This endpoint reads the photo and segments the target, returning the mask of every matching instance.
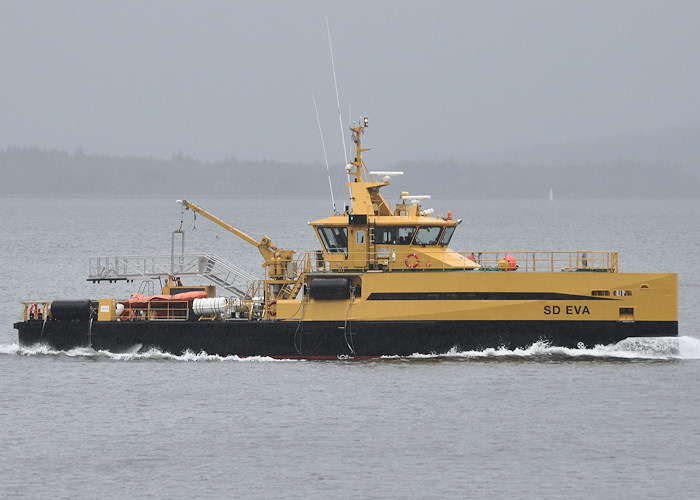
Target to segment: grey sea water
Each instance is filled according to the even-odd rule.
[[[169,253],[171,231],[180,227],[181,213],[173,200],[0,199],[1,302],[0,314],[0,498],[133,497],[249,497],[253,498],[368,497],[691,498],[700,489],[700,390],[700,273],[698,265],[700,202],[648,200],[464,201],[432,200],[436,211],[464,219],[450,246],[460,250],[619,250],[621,271],[679,272],[680,339],[676,345],[667,341],[629,342],[581,350],[539,345],[519,351],[494,350],[357,362],[324,362],[223,358],[196,353],[177,355],[157,352],[119,355],[82,349],[58,353],[42,347],[19,348],[12,323],[20,318],[22,299],[127,297],[139,284],[92,284],[85,281],[89,256]],[[278,246],[304,250],[318,247],[306,222],[329,214],[328,200],[192,200],[257,238],[268,234]],[[256,275],[262,275],[258,250],[200,218],[194,221],[188,212],[183,221],[189,250],[216,253]]]

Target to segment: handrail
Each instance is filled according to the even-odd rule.
[[[505,271],[532,272],[619,272],[618,263],[618,253],[613,251],[594,251],[588,250],[566,251],[495,251],[473,252],[453,252],[461,259],[468,259],[481,266],[473,269],[455,264],[446,264],[434,259],[424,259],[414,267],[402,266],[405,256],[418,250],[413,247],[407,253],[393,252],[371,262],[380,264],[379,270],[414,272],[457,271]],[[304,260],[310,272],[356,272],[368,268],[369,264],[363,268],[356,267],[353,262],[361,261],[367,256],[367,252],[324,255],[317,250],[302,253],[297,261]],[[504,260],[508,256],[515,258],[515,265],[505,265]]]
[[[26,322],[30,319],[47,320],[51,320],[51,311],[50,309],[51,301],[39,300],[34,301],[23,301],[23,321]]]
[[[502,270],[504,257],[511,256],[516,260],[516,270],[527,272],[569,272],[573,271],[582,272],[618,272],[618,253],[611,251],[598,251],[582,250],[580,251],[504,251],[474,252],[468,253],[460,251],[461,255],[481,265],[483,270]]]
[[[185,254],[175,256],[174,260],[171,255],[148,255],[104,256],[89,258],[88,282],[108,281],[163,278],[173,274],[178,277],[201,277],[218,286],[222,287],[239,297],[243,297],[248,282],[256,279],[253,275],[213,254]]]
[[[208,261],[213,261],[247,279],[256,279],[252,275],[214,254],[186,254],[175,256],[175,269],[171,269],[171,255],[157,255],[100,256],[89,258],[88,280],[105,280],[121,278],[125,276],[133,276],[137,277],[148,276],[152,277],[167,276],[174,271],[174,275],[197,275],[203,273]]]
[[[153,321],[187,321],[189,318],[189,305],[188,301],[182,301],[170,300],[166,301],[149,302],[146,306],[138,307],[126,306],[120,317],[120,321],[140,321],[144,320]]]

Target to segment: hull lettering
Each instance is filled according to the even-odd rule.
[[[588,305],[569,305],[562,309],[560,306],[555,306],[545,305],[543,311],[545,315],[558,315],[562,314],[567,315],[590,315],[590,311]]]

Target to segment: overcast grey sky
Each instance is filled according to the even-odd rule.
[[[541,142],[568,142],[700,121],[700,2],[588,1],[345,1],[50,1],[0,1],[0,146],[36,146],[111,155],[148,155],[168,159],[178,151],[205,161],[230,157],[284,161],[323,161],[312,97],[316,96],[331,162],[343,161],[326,29],[326,13],[330,23],[344,124],[364,114],[370,117],[367,161],[374,169],[399,160],[451,156],[462,159],[488,151]]]

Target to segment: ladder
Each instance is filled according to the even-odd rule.
[[[367,261],[370,268],[376,267],[377,262],[377,258],[375,244],[375,225],[371,223],[368,227],[368,252]]]

